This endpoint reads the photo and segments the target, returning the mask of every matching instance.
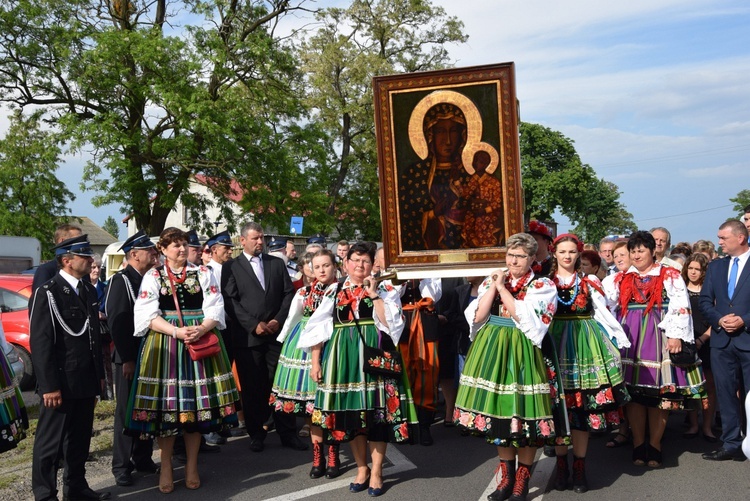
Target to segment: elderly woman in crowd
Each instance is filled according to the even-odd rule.
[[[236,426],[235,402],[239,399],[229,361],[220,336],[215,334],[216,330],[225,328],[224,303],[213,275],[207,267],[187,263],[187,233],[176,228],[167,228],[161,233],[158,247],[166,259],[165,264],[154,268],[144,276],[139,295],[134,307],[135,336],[144,336],[137,362],[134,386],[130,397],[126,427],[130,433],[139,436],[156,436],[161,452],[161,472],[158,489],[163,493],[172,492],[174,488],[171,462],[175,437],[181,431],[184,435],[187,458],[184,483],[188,489],[198,489],[200,485],[197,458],[201,435]],[[190,353],[190,347],[207,335],[218,344],[219,353],[199,359]]]
[[[400,378],[374,375],[363,371],[362,342],[369,346],[394,351],[404,327],[399,291],[386,281],[377,282],[370,277],[375,254],[375,245],[359,242],[351,246],[347,254],[348,277],[342,282],[337,282],[328,287],[316,311],[310,318],[297,344],[298,348],[311,348],[312,354],[311,378],[318,383],[312,418],[313,427],[322,427],[327,442],[334,444],[349,441],[357,467],[356,479],[349,486],[350,492],[360,492],[366,489],[371,497],[379,496],[384,492],[382,472],[387,442],[402,442],[410,439],[410,425],[417,425],[416,413],[404,372]],[[366,453],[368,441],[372,460],[372,469],[368,468]]]
[[[101,396],[101,400],[109,400],[113,398],[113,379],[112,356],[112,340],[107,323],[107,318],[105,312],[105,300],[107,284],[101,275],[103,269],[102,257],[98,254],[94,254],[90,274],[90,278],[91,284],[95,286],[100,307],[99,316],[102,354],[105,373],[105,386],[102,391]]]
[[[462,428],[480,433],[492,444],[496,445],[500,462],[498,468],[502,475],[501,481],[494,492],[487,497],[492,501],[508,499],[525,500],[528,493],[530,474],[537,448],[557,436],[560,446],[564,443],[561,435],[568,435],[556,356],[547,332],[557,305],[557,288],[548,277],[535,277],[532,267],[537,250],[537,242],[533,236],[523,233],[511,236],[507,241],[506,261],[508,268],[498,270],[484,280],[479,289],[479,295],[466,310],[466,317],[471,327],[470,336],[473,340],[459,383],[454,420]]]
[[[630,236],[627,244],[632,264],[626,273],[621,271],[603,283],[610,307],[620,307],[617,313],[632,346],[621,351],[625,382],[633,401],[625,406],[632,433],[634,449],[632,456],[633,463],[638,466],[660,467],[662,463],[661,443],[669,410],[703,406],[705,399],[703,375],[698,364],[678,368],[671,363],[668,353],[681,352],[683,343],[694,343],[690,303],[685,283],[677,269],[662,265],[655,260],[656,243],[652,234],[638,230]]]
[[[613,260],[617,271],[624,272],[629,269],[631,264],[630,259],[630,253],[628,249],[628,241],[620,241],[615,244],[613,252]]]

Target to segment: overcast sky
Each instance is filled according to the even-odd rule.
[[[632,0],[625,2],[530,0],[432,0],[463,21],[470,40],[465,44],[448,47],[457,67],[515,61],[516,81],[522,120],[547,126],[572,138],[583,162],[591,165],[600,176],[617,184],[623,193],[621,198],[641,229],[664,225],[672,231],[674,241],[707,238],[714,240],[719,223],[733,215],[729,198],[750,187],[750,42],[750,3],[745,0]],[[78,196],[71,206],[74,214],[88,216],[101,225],[108,214],[121,219],[118,207],[93,208],[90,203],[91,193],[81,193],[78,185],[83,162],[72,158],[57,173]],[[565,220],[560,218],[560,232],[570,229]],[[343,3],[320,1],[319,6]]]

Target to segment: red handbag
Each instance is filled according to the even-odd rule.
[[[218,354],[221,350],[218,338],[216,334],[212,332],[208,332],[202,336],[196,341],[190,344],[186,344],[189,351],[190,356],[193,361],[197,361]]]
[[[198,361],[215,355],[221,352],[221,347],[217,335],[213,332],[207,332],[196,341],[185,345],[188,349],[190,357],[194,361]],[[184,326],[183,318],[176,292],[176,286],[167,264],[167,274],[169,278],[172,289],[174,302],[178,316],[178,322],[180,327]]]

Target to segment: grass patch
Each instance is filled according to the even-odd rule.
[[[0,489],[8,487],[18,480],[19,475],[26,469],[30,471],[32,463],[33,447],[35,434],[38,422],[39,408],[38,404],[27,407],[27,413],[29,417],[29,428],[26,432],[26,439],[19,442],[17,448],[4,452],[0,464]],[[115,401],[102,401],[97,403],[95,410],[93,435],[92,437],[90,451],[99,455],[111,451],[113,443],[114,421]]]
[[[20,479],[20,475],[11,473],[4,475],[0,476],[0,489],[5,489],[11,487]]]

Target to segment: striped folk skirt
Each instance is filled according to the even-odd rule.
[[[131,390],[126,418],[126,429],[129,434],[141,438],[177,435],[181,432],[198,432],[203,434],[230,428],[237,425],[235,404],[239,399],[231,369],[221,335],[215,331],[221,345],[221,353],[193,362],[184,341],[151,330],[141,343],[136,370],[136,378]],[[186,325],[199,325],[203,318],[202,312],[184,310],[183,317]],[[165,319],[175,326],[178,322],[175,312],[165,311]]]
[[[310,417],[313,411],[317,385],[310,377],[312,362],[311,354],[302,349],[297,349],[297,342],[308,321],[309,317],[303,317],[286,338],[283,343],[272,387],[269,403],[275,411]]]
[[[335,324],[332,336],[323,349],[321,364],[323,382],[318,384],[312,418],[313,425],[322,427],[327,442],[336,443],[348,441],[359,435],[367,435],[369,441],[386,442],[408,442],[415,434],[415,427],[418,422],[409,384],[405,374],[399,379],[395,379],[367,374],[362,370],[364,360],[361,340],[355,323]],[[373,321],[362,319],[358,323],[369,346],[376,346],[386,349],[391,346],[381,347],[381,336]],[[390,342],[389,338],[383,335],[382,342]]]
[[[4,354],[0,351],[0,453],[15,448],[19,442],[26,437],[26,431],[29,426],[26,408],[20,391],[15,380],[15,375]]]
[[[638,304],[630,304],[624,316],[620,314],[623,327],[631,342],[631,347],[621,350],[624,380],[634,402],[647,406],[666,410],[693,409],[706,408],[707,398],[704,386],[705,381],[700,363],[684,368],[673,366],[666,349],[667,337],[658,327],[666,310],[666,305],[660,310],[654,308],[646,314],[645,306]]]
[[[570,442],[568,424],[556,355],[549,337],[545,337],[544,349],[537,348],[515,325],[511,319],[491,315],[489,321],[481,328],[471,346],[459,382],[454,421],[458,426],[481,433],[492,444],[505,447],[536,447],[546,444],[564,445]]]
[[[604,328],[590,316],[559,315],[554,317],[549,333],[556,346],[567,410],[571,429],[582,431],[600,431],[620,425],[622,417],[621,407],[630,401],[630,396],[624,384],[620,361],[619,351],[610,340]]]

